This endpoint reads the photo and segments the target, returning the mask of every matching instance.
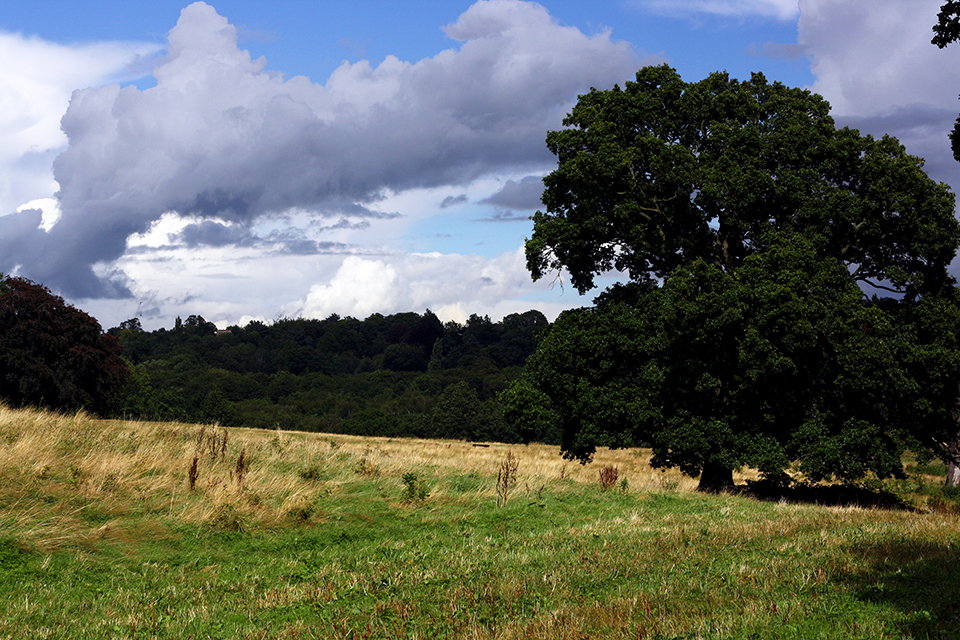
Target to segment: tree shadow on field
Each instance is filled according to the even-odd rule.
[[[891,510],[918,511],[908,504],[892,492],[872,489],[860,486],[840,484],[834,485],[821,485],[812,483],[766,480],[749,481],[741,493],[764,501],[816,504],[827,506],[855,506]]]
[[[954,639],[960,636],[960,543],[937,544],[913,540],[898,540],[872,544],[856,544],[849,547],[845,553],[854,561],[842,565],[835,573],[834,580],[853,586],[855,597],[865,602],[886,603],[898,607],[905,615],[905,619],[897,626],[903,637],[920,638]],[[855,565],[862,568],[851,569],[849,565]]]

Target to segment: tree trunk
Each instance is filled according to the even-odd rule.
[[[955,441],[948,447],[949,458],[947,470],[946,487],[955,487],[960,486],[960,442]]]
[[[720,465],[713,463],[705,463],[700,478],[700,482],[696,491],[711,493],[732,492],[735,487],[732,477],[732,470]]]

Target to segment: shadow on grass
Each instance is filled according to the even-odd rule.
[[[765,501],[784,501],[792,503],[804,503],[831,506],[857,506],[867,508],[913,511],[918,511],[895,494],[885,490],[877,490],[854,485],[824,485],[794,482],[789,483],[772,480],[761,480],[757,481],[749,481],[741,493]]]
[[[864,602],[883,603],[895,606],[904,613],[905,619],[897,626],[903,637],[918,638],[954,639],[960,637],[960,544],[936,544],[924,541],[898,540],[876,544],[850,546],[847,553],[856,557],[867,568],[854,572],[842,571],[834,578],[853,587],[855,596]]]

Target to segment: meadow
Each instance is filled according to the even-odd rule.
[[[696,480],[650,468],[644,450],[601,451],[587,467],[561,460],[556,447],[342,436],[165,423],[110,421],[0,407],[0,638],[816,638],[960,638],[960,525],[955,500],[938,489],[937,467],[912,465],[909,480],[870,484],[884,508],[846,501],[817,505],[815,492],[766,496],[696,494]],[[739,484],[756,479],[748,473],[736,477]]]

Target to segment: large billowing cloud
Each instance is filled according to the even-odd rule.
[[[389,57],[375,66],[366,61],[342,65],[321,85],[303,77],[285,78],[237,47],[237,29],[203,1],[187,6],[169,35],[167,55],[155,69],[156,86],[144,90],[115,84],[75,91],[61,123],[70,145],[54,162],[62,218],[48,231],[39,226],[36,210],[0,217],[0,270],[20,265],[23,273],[72,297],[89,298],[130,295],[124,274],[109,267],[127,251],[129,236],[146,231],[167,212],[198,220],[181,235],[185,244],[219,246],[257,242],[251,227],[265,217],[293,210],[316,216],[346,216],[351,225],[366,216],[383,217],[376,204],[386,195],[410,189],[465,184],[481,176],[501,172],[541,171],[552,161],[542,141],[547,130],[556,127],[578,93],[628,79],[642,63],[628,44],[612,41],[608,32],[590,36],[556,23],[541,5],[515,0],[480,0],[443,31],[460,45],[413,64]]]

